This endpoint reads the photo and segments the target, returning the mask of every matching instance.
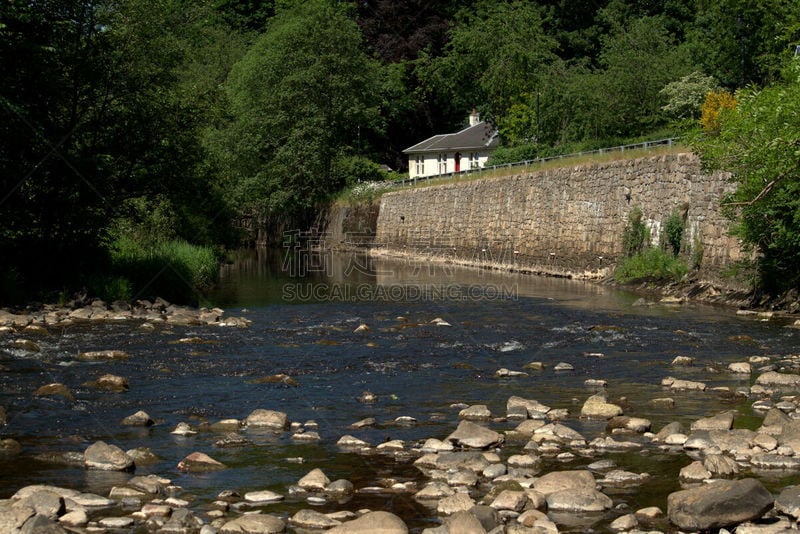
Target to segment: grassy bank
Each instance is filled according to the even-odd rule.
[[[92,290],[106,300],[129,300],[158,296],[172,302],[197,304],[201,293],[214,285],[218,276],[219,257],[211,247],[193,245],[181,240],[160,241],[149,245],[143,245],[131,239],[122,238],[115,241],[110,248],[111,258],[111,275],[100,277],[94,280]]]

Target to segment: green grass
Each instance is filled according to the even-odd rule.
[[[112,271],[116,274],[99,279],[96,290],[110,295],[128,296],[123,300],[158,296],[172,302],[181,303],[198,303],[199,294],[213,286],[218,276],[218,258],[212,248],[194,245],[181,240],[174,240],[159,242],[146,247],[128,238],[119,238],[111,246]]]
[[[680,281],[688,271],[688,267],[685,261],[659,249],[649,248],[643,252],[624,259],[618,266],[613,277],[620,283],[627,283],[642,280],[665,281]]]

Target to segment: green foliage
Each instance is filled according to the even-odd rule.
[[[648,246],[650,235],[649,229],[643,219],[643,211],[638,207],[634,207],[629,214],[628,221],[624,230],[623,239],[623,246],[624,252],[627,257],[631,257],[640,253]]]
[[[218,257],[211,248],[193,245],[181,240],[162,241],[145,246],[129,238],[120,238],[111,245],[112,270],[117,276],[100,280],[101,285],[97,290],[131,294],[133,299],[148,296],[160,296],[170,301],[196,303],[201,292],[210,288],[218,278]]]
[[[289,2],[269,21],[267,29],[233,68],[227,82],[233,117],[233,121],[210,138],[219,165],[231,179],[232,200],[244,214],[297,213],[309,212],[345,184],[342,175],[333,171],[336,159],[356,152],[361,135],[380,128],[376,89],[380,84],[380,74],[377,63],[366,56],[358,27],[348,14],[346,5],[321,0]]]
[[[689,118],[695,119],[699,117],[700,111],[707,94],[718,88],[718,82],[711,76],[707,76],[698,71],[694,71],[678,80],[667,84],[659,93],[667,97],[667,102],[662,109],[673,118],[678,120]]]
[[[674,256],[678,256],[681,250],[685,221],[683,216],[679,213],[675,212],[668,217],[664,223],[664,234],[667,248]]]
[[[424,63],[419,73],[431,90],[447,93],[450,105],[457,110],[468,110],[477,105],[491,116],[500,117],[526,93],[534,93],[542,70],[559,59],[555,54],[557,42],[544,31],[542,10],[533,3],[516,0],[511,2],[496,2],[487,0],[462,10],[457,17],[443,55]]]
[[[387,173],[382,170],[378,164],[368,159],[357,156],[347,156],[335,159],[332,172],[337,182],[351,186],[363,182],[379,182],[387,179]]]
[[[750,89],[737,93],[738,107],[719,115],[720,126],[717,134],[695,140],[694,146],[700,155],[706,170],[720,169],[732,172],[737,187],[736,191],[725,202],[729,216],[736,222],[734,229],[743,242],[757,251],[761,287],[771,292],[800,287],[800,137],[800,58],[794,58],[788,65],[783,82],[760,90]]]
[[[614,274],[615,280],[621,283],[627,283],[641,280],[664,281],[679,281],[689,272],[685,261],[661,250],[656,248],[650,248],[624,259],[617,268]]]

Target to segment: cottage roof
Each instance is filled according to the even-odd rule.
[[[439,152],[459,150],[465,151],[470,150],[493,149],[498,145],[499,141],[496,130],[491,125],[484,121],[481,121],[476,124],[463,129],[457,133],[435,135],[404,150],[405,154],[428,152]]]

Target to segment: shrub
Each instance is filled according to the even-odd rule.
[[[680,253],[683,236],[684,226],[684,219],[679,213],[674,213],[664,222],[664,234],[666,242],[665,244],[667,248],[671,250],[674,256],[676,256]]]
[[[686,263],[682,260],[657,248],[649,248],[645,251],[627,258],[617,267],[614,277],[618,282],[626,283],[638,280],[651,280],[660,281],[664,280],[675,281],[681,280],[689,270]]]
[[[624,229],[623,242],[624,252],[626,256],[631,257],[643,251],[649,240],[649,230],[643,220],[643,211],[638,207],[634,207],[629,214],[628,223]]]
[[[127,280],[131,286],[127,289],[132,297],[141,296],[159,296],[171,301],[197,303],[199,293],[212,287],[218,277],[218,257],[210,247],[193,245],[181,240],[160,241],[150,245],[143,245],[130,238],[118,238],[111,247],[112,268],[115,274]],[[126,291],[125,285],[118,281],[106,289],[120,291]]]

